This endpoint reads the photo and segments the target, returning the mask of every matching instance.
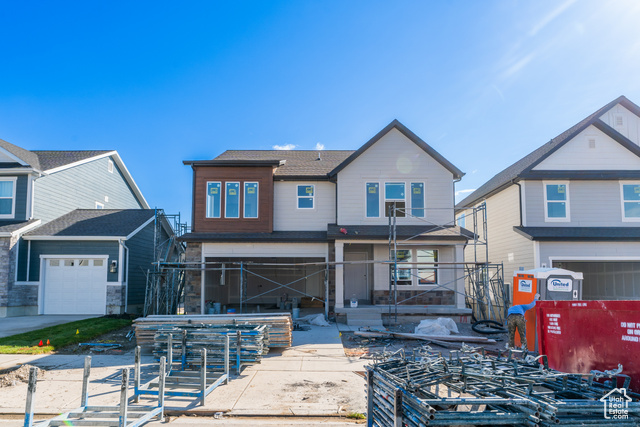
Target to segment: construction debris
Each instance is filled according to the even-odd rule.
[[[528,426],[581,426],[585,425],[638,426],[640,422],[640,394],[625,391],[625,418],[603,418],[604,402],[613,394],[623,394],[617,387],[618,380],[623,380],[625,390],[630,379],[616,371],[597,374],[609,378],[609,384],[596,383],[596,374],[582,374],[564,373],[548,368],[545,356],[534,357],[524,354],[524,358],[514,357],[515,353],[509,352],[503,357],[488,356],[481,350],[463,346],[461,350],[452,352],[448,358],[428,352],[410,360],[397,352],[395,358],[367,367],[368,401],[368,425],[385,426],[503,425]]]
[[[427,335],[408,333],[377,331],[358,331],[354,333],[355,335],[370,338],[386,338],[409,339],[432,341],[462,342],[475,343],[494,343],[497,341],[483,337],[471,336]]]
[[[149,349],[153,347],[155,333],[162,327],[181,327],[185,325],[204,327],[208,325],[268,325],[269,347],[291,347],[293,325],[290,313],[260,313],[258,314],[194,315],[154,315],[134,320],[134,325],[137,343],[141,347]]]

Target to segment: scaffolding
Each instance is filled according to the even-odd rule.
[[[145,272],[146,282],[143,315],[160,314],[168,315],[177,313],[183,301],[185,273],[183,269],[169,267],[169,265],[178,265],[184,261],[185,255],[185,245],[177,240],[182,234],[188,230],[187,224],[180,221],[180,214],[166,214],[163,209],[156,209],[154,221],[154,236],[153,259],[152,267]]]
[[[489,263],[488,249],[486,204],[484,202],[477,206],[468,209],[470,213],[465,213],[460,217],[465,218],[470,216],[473,221],[473,229],[471,237],[454,228],[456,220],[445,224],[436,224],[426,219],[425,209],[407,209],[403,206],[398,206],[396,201],[388,206],[387,214],[389,219],[389,258],[392,263],[389,274],[389,319],[393,316],[397,322],[398,306],[431,292],[446,290],[461,294],[455,288],[459,281],[464,281],[464,295],[466,306],[472,310],[473,320],[486,320],[505,321],[509,304],[509,294],[505,285],[502,263]],[[464,246],[473,250],[473,262],[440,263],[436,258],[431,262],[398,262],[398,244],[407,243],[417,238],[425,232],[436,231],[449,233],[453,236],[462,236],[470,239]],[[464,273],[448,282],[441,283],[403,300],[398,300],[398,281],[401,273],[405,276],[415,276],[420,280],[419,269],[440,269],[444,266],[455,269],[462,268]],[[399,216],[417,219],[425,223],[425,230],[398,242],[397,220]],[[484,261],[479,261],[480,251],[484,252]],[[420,215],[413,215],[417,210]]]

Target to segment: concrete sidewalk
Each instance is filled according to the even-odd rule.
[[[24,316],[0,318],[0,338],[44,328],[47,327],[72,322],[89,318],[98,317],[97,315],[40,315],[36,316]]]
[[[233,416],[322,416],[334,417],[354,412],[365,413],[366,401],[364,379],[354,371],[363,371],[367,362],[345,356],[337,326],[326,327],[313,326],[311,331],[294,331],[293,346],[286,349],[272,349],[260,364],[246,368],[239,377],[232,376],[230,383],[219,387],[207,397],[205,406],[198,406],[192,398],[165,397],[166,406],[168,411],[187,411],[194,414],[209,415],[220,412]],[[43,378],[38,381],[35,402],[36,413],[55,414],[76,408],[80,403],[83,356],[48,355],[44,356],[27,356],[23,361],[47,370]],[[133,366],[133,353],[123,355],[113,356],[99,355],[93,356],[92,364],[89,403],[98,402],[102,405],[118,405],[121,368]],[[23,414],[26,395],[26,383],[0,390],[0,414]],[[157,369],[157,364],[148,356],[143,359],[143,375]],[[140,403],[147,404],[154,401],[144,398]]]

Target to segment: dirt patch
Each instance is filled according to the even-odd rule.
[[[26,364],[18,367],[7,369],[0,371],[0,388],[5,387],[12,387],[20,383],[28,383],[30,370],[34,366]],[[36,367],[38,375],[37,374],[38,379],[42,379],[46,376],[45,371],[41,368]]]
[[[89,341],[89,343],[97,345],[86,345],[82,346],[75,344],[67,346],[55,351],[56,354],[69,354],[80,355],[103,354],[115,355],[127,353],[134,350],[136,346],[136,340],[133,334],[133,326],[127,326],[127,327],[104,334]],[[100,344],[107,344],[105,345],[98,345]]]

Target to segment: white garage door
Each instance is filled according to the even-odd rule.
[[[74,259],[64,258],[62,259],[46,259],[44,269],[44,314],[106,314],[106,296],[107,264],[105,259],[85,258]]]

